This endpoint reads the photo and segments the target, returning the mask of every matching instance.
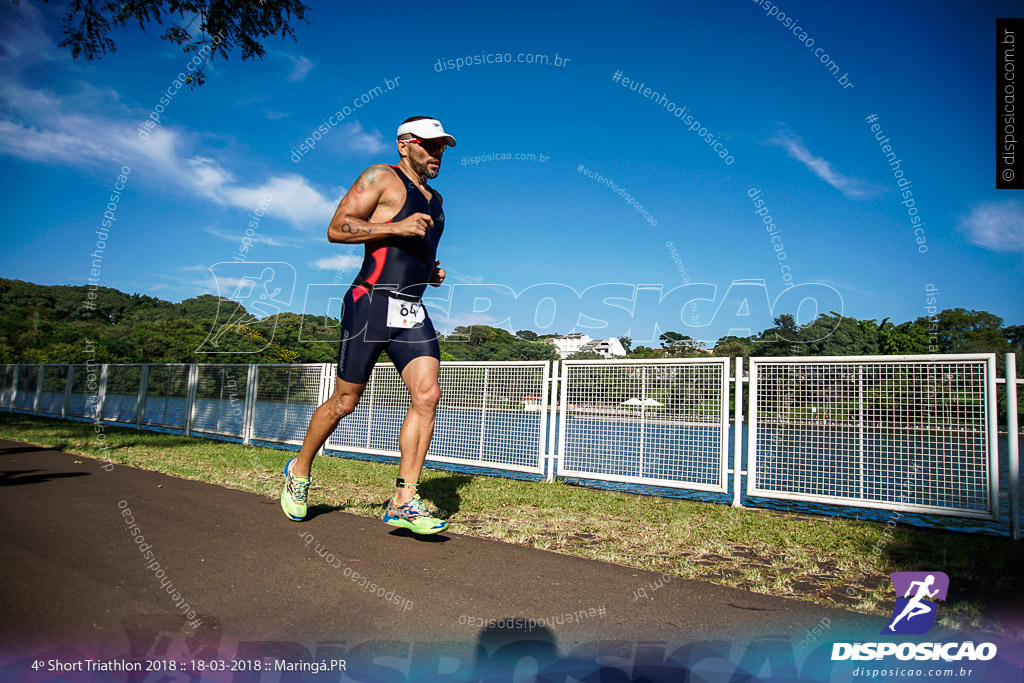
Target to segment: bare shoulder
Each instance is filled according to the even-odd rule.
[[[386,164],[375,164],[365,169],[360,175],[356,182],[356,186],[361,186],[365,188],[380,184],[384,190],[390,189],[395,185],[398,179],[392,168]]]
[[[375,185],[375,189],[380,192],[377,206],[369,220],[374,223],[387,222],[396,215],[406,201],[406,192],[405,185],[392,167],[386,164],[377,164],[368,168],[364,171],[367,181]]]
[[[386,164],[375,164],[365,169],[359,176],[346,195],[359,204],[361,208],[367,211],[371,211],[381,204],[393,203],[396,192],[404,191],[393,170]]]

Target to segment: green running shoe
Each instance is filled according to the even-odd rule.
[[[400,506],[395,505],[394,498],[389,500],[386,511],[383,517],[384,522],[393,526],[405,528],[415,533],[422,534],[434,534],[445,530],[449,526],[447,521],[430,516],[422,499],[417,493],[410,501]]]
[[[305,518],[307,511],[306,499],[311,477],[302,477],[291,475],[290,470],[295,460],[294,458],[286,463],[284,470],[286,481],[281,497],[281,504],[284,512],[292,521],[301,521]]]

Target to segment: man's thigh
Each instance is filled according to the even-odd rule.
[[[438,384],[439,376],[439,360],[429,355],[424,355],[409,360],[401,372],[401,376],[412,397],[432,393]]]

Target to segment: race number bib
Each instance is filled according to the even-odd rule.
[[[387,326],[391,328],[412,328],[423,322],[425,318],[425,313],[422,302],[412,302],[390,297],[388,299],[388,307]]]

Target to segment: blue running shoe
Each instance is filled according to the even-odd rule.
[[[447,521],[431,516],[427,510],[424,502],[417,493],[411,500],[401,506],[395,505],[394,499],[389,500],[386,511],[382,520],[389,525],[408,529],[418,534],[434,534],[445,530],[449,526]]]
[[[293,458],[286,463],[284,470],[286,481],[281,497],[282,508],[288,518],[294,521],[301,521],[305,518],[307,511],[307,493],[310,485],[311,477],[301,477],[292,475],[290,471],[295,459]]]

